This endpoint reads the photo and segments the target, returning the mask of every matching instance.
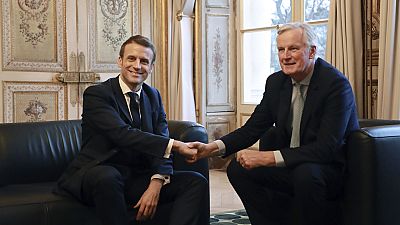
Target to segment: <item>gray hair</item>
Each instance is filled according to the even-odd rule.
[[[305,23],[297,22],[292,22],[294,23],[289,23],[279,26],[277,32],[278,36],[277,37],[287,31],[297,29],[301,29],[304,31],[303,34],[306,39],[306,43],[308,47],[316,46],[316,43],[317,37],[315,33],[312,29],[311,26]]]

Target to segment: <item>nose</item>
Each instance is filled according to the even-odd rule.
[[[132,62],[133,67],[137,69],[140,69],[141,67],[140,59],[136,59],[136,60]]]
[[[287,49],[286,48],[283,52],[283,58],[288,59],[286,58],[291,58],[291,52]]]

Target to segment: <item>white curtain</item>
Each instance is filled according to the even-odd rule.
[[[362,29],[362,14],[361,1],[357,0],[330,0],[330,10],[327,35],[326,60],[329,62],[339,70],[344,73],[349,80],[355,94],[356,102],[358,107],[359,115],[362,111],[363,105],[363,54]]]
[[[385,0],[381,1],[380,10],[380,30],[379,49],[378,84],[377,107],[377,117],[384,119],[400,119],[400,17],[399,0]]]
[[[172,26],[171,37],[172,41],[171,48],[170,67],[169,78],[170,101],[169,108],[169,119],[178,120],[196,121],[193,81],[193,20],[191,17],[194,13],[194,8],[195,0],[172,0]],[[176,16],[178,12],[182,12],[183,16],[179,22]]]

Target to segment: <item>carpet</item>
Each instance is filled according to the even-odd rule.
[[[225,212],[213,214],[210,217],[210,225],[251,225],[246,212],[243,208],[242,210],[231,211],[229,212]]]

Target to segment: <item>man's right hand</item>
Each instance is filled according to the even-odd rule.
[[[187,144],[180,141],[174,140],[173,143],[172,150],[176,152],[177,152],[185,157],[188,162],[190,162],[196,159],[196,156],[198,152],[197,149],[195,149],[189,148]]]
[[[187,143],[188,147],[192,148],[193,149],[197,149],[197,154],[194,160],[188,162],[194,162],[200,159],[212,156],[213,155],[218,152],[218,145],[214,142],[213,142],[206,144],[199,142],[190,142],[192,143]]]

